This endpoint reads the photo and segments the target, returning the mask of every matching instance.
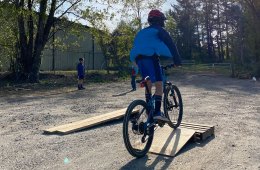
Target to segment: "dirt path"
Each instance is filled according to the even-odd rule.
[[[260,170],[260,164],[260,83],[247,80],[238,80],[220,76],[196,74],[184,75],[175,78],[175,82],[180,88],[184,102],[184,122],[211,124],[216,126],[215,132],[216,136],[201,144],[190,143],[174,158],[159,156],[151,154],[141,159],[135,159],[129,155],[124,146],[122,136],[122,120],[76,133],[63,136],[53,135],[43,135],[43,130],[55,126],[83,119],[92,116],[127,107],[130,102],[137,98],[143,98],[143,89],[123,95],[111,96],[130,90],[130,82],[88,85],[86,90],[59,94],[55,95],[34,93],[29,91],[24,95],[11,95],[0,97],[0,170],[13,169],[40,169],[66,169],[70,170],[79,169],[177,169],[190,169],[194,170],[209,169],[239,169]]]

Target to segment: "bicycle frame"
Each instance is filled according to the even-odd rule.
[[[153,119],[153,116],[155,108],[154,104],[155,102],[154,96],[152,96],[152,97],[148,103],[147,103],[149,111],[149,113],[147,121],[145,124],[145,130],[148,126],[149,128],[154,125],[155,125],[155,123]],[[163,79],[163,94],[165,93],[166,85],[170,85],[172,83],[168,82],[167,81],[167,76],[165,74],[165,70],[168,68],[172,67],[174,65],[170,65],[163,67],[162,65],[161,68]],[[145,88],[146,92],[151,94],[151,92],[149,92],[149,87],[148,89],[147,81],[149,81],[149,77],[146,77],[144,81],[140,82],[143,83],[144,83]]]
[[[143,157],[149,150],[152,144],[153,139],[155,131],[156,131],[157,127],[163,127],[167,123],[171,128],[176,129],[180,125],[182,117],[182,101],[180,92],[178,88],[170,82],[168,82],[165,74],[165,70],[166,70],[174,65],[169,65],[167,66],[161,66],[163,79],[163,95],[164,93],[163,100],[164,104],[163,107],[167,121],[155,120],[153,118],[155,110],[155,98],[154,96],[147,102],[141,99],[135,100],[128,106],[125,116],[123,124],[123,136],[125,145],[127,149],[130,154],[136,157]],[[176,124],[171,120],[173,120],[169,115],[169,111],[172,111],[174,107],[178,109],[179,105],[181,110],[178,110],[178,118]],[[148,88],[148,85],[149,77],[146,77],[141,83],[142,87],[145,87],[146,93],[151,94]],[[145,146],[141,145],[137,147],[135,145],[138,141],[141,136],[141,141]],[[130,133],[134,135],[139,135],[137,141],[136,138],[132,140]],[[137,113],[133,114],[134,109],[139,109]],[[178,102],[175,98],[175,91],[178,98]],[[173,98],[174,101],[170,100]],[[180,102],[180,105],[177,103]],[[138,107],[141,106],[141,108]]]

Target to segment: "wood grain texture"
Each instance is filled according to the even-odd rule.
[[[149,151],[149,152],[162,155],[170,156],[172,157],[176,155],[180,150],[189,140],[195,134],[195,130],[183,128],[178,128],[175,130],[174,130],[167,125],[162,128],[158,129],[155,133],[154,139],[151,147]]]

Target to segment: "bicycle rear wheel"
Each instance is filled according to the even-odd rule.
[[[123,125],[123,136],[125,145],[128,151],[132,156],[137,157],[142,157],[146,155],[150,148],[152,143],[154,130],[153,127],[150,128],[149,133],[146,137],[146,135],[143,135],[147,133],[146,123],[148,118],[147,112],[148,114],[148,107],[146,102],[142,100],[134,100],[128,107],[124,118]]]
[[[164,111],[165,115],[172,123],[173,124],[169,124],[172,128],[176,128],[181,124],[183,113],[183,106],[181,94],[177,86],[173,85],[167,85],[164,95]]]

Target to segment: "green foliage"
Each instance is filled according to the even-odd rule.
[[[173,11],[169,11],[169,15],[176,21],[176,29],[175,31],[171,31],[172,36],[176,38],[177,45],[179,49],[179,51],[181,55],[184,59],[194,59],[193,53],[196,53],[199,45],[196,40],[196,36],[195,32],[196,28],[196,20],[198,16],[194,14],[197,14],[195,1],[183,0],[177,0],[178,4],[174,5],[174,9]]]
[[[14,7],[6,3],[2,3],[0,2],[0,49],[0,71],[9,69],[10,63],[12,61],[16,54],[15,46],[17,41],[17,37],[16,33],[18,32],[16,23],[14,17],[16,13],[15,12]]]
[[[148,12],[152,9],[159,9],[162,5],[162,4],[166,2],[166,0],[144,0],[125,0],[127,1],[123,1],[124,8],[123,9],[121,12],[123,17],[127,19],[132,18],[129,20],[135,21],[136,25],[138,30],[142,29],[144,25],[141,20],[145,16],[147,16]]]
[[[233,73],[247,70],[251,75],[260,76],[259,72],[260,54],[260,1],[256,0],[238,0],[234,1],[228,0],[220,1],[222,0],[196,0],[192,1],[188,0],[177,0],[177,4],[167,13],[176,21],[176,26],[172,20],[166,24],[166,28],[175,39],[181,55],[185,59],[195,59],[197,63],[206,62],[224,62],[225,60],[232,63],[234,67]]]
[[[123,79],[127,79],[129,77],[130,73],[130,71],[128,70],[119,70],[118,74],[118,78]]]
[[[129,24],[123,21],[121,21],[118,25],[116,29],[114,30],[112,34],[112,39],[113,37],[111,44],[112,44],[110,52],[115,56],[115,58],[114,62],[117,66],[124,67],[128,67],[129,63],[130,63],[129,58],[130,51],[132,47],[132,42],[133,44],[134,37],[137,31]]]
[[[169,33],[171,37],[175,40],[179,37],[176,36],[178,35],[177,30],[178,32],[177,28],[177,24],[175,20],[171,14],[170,13],[170,12],[166,14],[167,22],[166,20],[165,28]]]

